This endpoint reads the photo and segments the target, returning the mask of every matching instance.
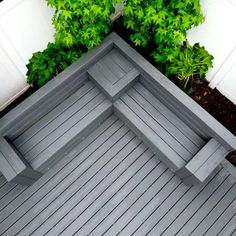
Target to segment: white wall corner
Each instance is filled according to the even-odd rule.
[[[212,78],[209,84],[210,87],[214,89],[215,88],[225,79],[227,75],[236,64],[236,44],[235,46],[230,53],[227,58],[223,61],[221,66]]]

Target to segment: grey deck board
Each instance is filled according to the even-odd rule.
[[[166,168],[163,164],[160,164],[157,169],[160,171],[155,173],[155,178],[154,178],[147,184],[147,188],[145,182],[141,183],[141,187],[143,188],[143,192],[139,192],[137,196],[132,199],[128,198],[127,200],[128,205],[130,201],[130,206],[126,205],[127,207],[118,219],[111,224],[110,224],[106,230],[104,235],[110,235],[111,233],[118,234],[131,220],[137,216],[140,209],[144,208],[145,206],[152,197],[162,189],[165,185],[165,184],[169,182],[173,176]]]
[[[235,211],[234,211],[236,204],[236,200],[234,197],[233,199],[230,203],[230,205],[226,208],[224,208],[224,212],[219,216],[211,226],[205,224],[203,228],[203,230],[206,230],[205,236],[206,235],[208,236],[215,235],[219,232],[225,227],[226,227],[227,223],[231,221],[236,215]],[[206,228],[208,229],[205,229]]]
[[[227,223],[218,235],[219,236],[223,236],[227,235],[234,236],[236,235],[236,223],[235,225],[236,219],[236,215],[228,222]]]
[[[143,98],[141,94],[140,94],[134,89],[130,89],[127,93],[130,97],[136,101],[148,114],[154,118],[156,122],[157,122],[171,135],[185,148],[193,155],[195,154],[199,151],[199,147],[191,140],[193,138],[184,135],[179,129],[179,128],[174,125],[166,118],[169,115],[163,114],[156,109],[155,108],[152,104],[156,103],[156,99],[150,104],[147,100]]]
[[[99,98],[91,102],[87,107],[81,110],[87,110],[80,113],[74,117],[73,117],[71,122],[62,124],[61,129],[56,129],[55,132],[50,135],[45,139],[37,145],[37,149],[33,149],[34,153],[31,153],[31,164],[33,168],[37,169],[43,162],[51,157],[63,148],[68,142],[76,137],[76,135],[80,135],[86,128],[88,126],[99,116],[107,111],[111,108],[111,103],[105,99],[104,95],[101,94]],[[30,154],[28,153],[25,155],[27,156]]]
[[[132,129],[133,130],[135,130],[136,134],[140,136],[152,149],[155,152],[160,152],[160,155],[164,155],[163,160],[164,161],[168,161],[168,157],[172,162],[169,166],[176,169],[176,165],[179,169],[185,165],[185,162],[178,153],[176,153],[174,149],[167,144],[166,143],[154,130],[145,123],[143,119],[146,117],[140,117],[128,106],[120,99],[115,102],[114,107],[115,105],[115,114],[116,114],[128,123]]]
[[[233,185],[232,185],[228,192],[218,201],[211,211],[208,211],[206,216],[205,218],[201,220],[201,222],[197,224],[197,227],[193,226],[192,233],[193,236],[195,235],[195,236],[204,234],[210,226],[214,224],[214,223],[223,213],[232,203],[236,194],[236,188],[235,184]],[[232,199],[231,201],[228,199]]]
[[[77,228],[76,230],[76,234],[79,235],[86,235],[91,233],[99,224],[103,224],[103,220],[111,214],[113,210],[121,204],[126,198],[129,193],[143,180],[147,174],[147,169],[150,170],[150,164],[154,169],[155,165],[150,161],[145,163],[145,165],[141,167],[138,171],[137,177],[135,179],[135,175],[119,189],[119,192],[114,194],[110,199],[106,201],[106,208],[103,207],[96,211],[96,215],[100,215],[95,220],[91,219],[88,219],[86,223],[78,230]],[[98,232],[94,232],[95,235]]]
[[[205,168],[200,168],[196,171],[196,175],[201,176],[203,179],[211,173],[221,162],[227,154],[227,152],[224,148],[223,146],[220,146],[213,154],[209,159],[207,159],[202,167],[204,167]]]
[[[146,226],[149,234],[153,234],[152,233],[161,235],[173,222],[182,212],[187,207],[202,190],[205,186],[197,186],[190,188],[188,188],[180,198],[176,200],[174,204],[173,203],[169,206],[166,207],[166,212],[162,216],[162,217],[155,220],[155,217],[159,217],[159,210],[155,211],[151,217],[148,221],[146,221],[144,225],[140,227],[140,230],[145,229],[145,224]]]
[[[8,205],[19,195],[26,189],[26,186],[18,185],[17,184],[14,188],[3,197],[1,198],[0,203],[0,211],[1,211]],[[3,189],[0,191],[4,191]]]
[[[112,49],[109,53],[102,58],[92,67],[91,74],[95,74],[97,80],[101,81],[104,79],[108,82],[112,85],[117,84],[123,78],[134,68],[130,62],[122,56],[120,54],[116,49]],[[102,84],[105,85],[105,84],[106,83]]]
[[[96,63],[94,67],[93,67],[97,77],[98,75],[99,77],[98,79],[100,80],[104,78],[107,79],[105,80],[111,83],[109,84],[113,84],[112,85],[116,83],[119,79],[109,68],[108,70],[106,63],[103,63],[102,65],[102,61],[98,61],[100,62]]]
[[[120,125],[115,122],[115,128],[112,127],[105,132],[100,138],[102,142],[93,143],[94,145],[84,150],[80,159],[73,159],[74,161],[69,163],[69,164],[65,170],[64,175],[59,172],[57,175],[55,175],[53,180],[42,186],[43,188],[38,189],[38,191],[34,191],[30,196],[25,195],[28,199],[28,201],[19,204],[19,207],[14,209],[14,215],[3,222],[6,228],[8,227],[10,222],[14,223],[13,222],[20,218],[20,215],[32,208],[37,202],[47,195],[53,199],[53,197],[51,193],[54,189],[59,183],[58,189],[64,189],[68,187],[68,180],[73,178],[77,179],[77,174],[80,174],[83,169],[87,167],[88,168],[92,163],[86,160],[86,157],[93,153],[94,158],[100,158],[97,152],[93,152],[99,148],[101,153],[107,151],[102,147],[107,144],[107,148],[112,145],[112,140],[114,140],[113,142],[119,138],[119,133],[116,132],[118,128],[119,132]],[[113,137],[111,132],[116,133]],[[106,137],[108,134],[111,136]],[[103,146],[100,147],[100,145],[104,145]]]
[[[3,175],[2,176],[0,172],[0,188],[4,185],[6,184],[6,180],[4,176]]]
[[[115,47],[110,53],[110,55],[113,61],[118,65],[127,73],[133,68],[133,66],[128,60],[128,63],[126,59],[125,61],[124,58]]]
[[[137,92],[159,112],[182,133],[189,139],[199,148],[201,148],[204,144],[205,143],[203,139],[198,135],[189,127],[179,118],[170,110],[158,99],[140,83],[136,83],[133,87]]]
[[[193,155],[177,140],[173,137],[171,133],[167,130],[155,119],[150,114],[145,111],[143,107],[140,106],[140,103],[137,103],[133,98],[133,96],[129,96],[125,93],[121,98],[121,99],[139,118],[143,120],[143,122],[151,128],[168,146],[176,151],[180,157],[186,161],[190,159]]]
[[[64,158],[61,162],[54,167],[57,170],[53,172],[52,171],[47,175],[45,175],[35,184],[31,186],[27,192],[25,192],[20,196],[15,199],[5,210],[1,212],[0,217],[0,223],[12,214],[16,210],[26,201],[37,194],[40,189],[44,189],[45,194],[52,189],[55,184],[63,180],[67,176],[69,172],[74,170],[76,166],[83,162],[89,154],[93,152],[107,139],[114,133],[117,126],[121,127],[122,123],[115,118],[116,117],[112,117],[106,121],[106,122],[93,132],[92,132],[91,136],[84,141],[80,143],[79,147],[74,152],[70,153],[68,158]],[[73,161],[76,155],[80,154],[81,152],[84,156],[77,160],[76,165]],[[58,177],[58,173],[64,168],[64,172]],[[107,135],[107,138],[105,140],[101,135]],[[41,193],[43,198],[42,191]],[[96,140],[96,142],[93,141]]]
[[[165,185],[158,191],[153,191],[153,192],[148,200],[144,199],[144,203],[142,204],[142,208],[137,210],[137,214],[132,218],[128,221],[128,225],[127,223],[123,228],[120,233],[120,235],[131,235],[135,233],[139,228],[141,224],[149,218],[153,211],[156,207],[159,208],[162,204],[175,189],[179,187],[180,183],[179,179],[177,179],[174,175],[169,181],[165,182]]]
[[[92,83],[88,82],[85,85],[66,99],[60,104],[50,111],[29,128],[16,138],[13,142],[15,146],[19,148],[30,139],[35,135],[42,129],[50,123],[54,121],[57,117],[63,113],[63,112],[68,111],[68,107],[69,108],[76,102],[92,89],[94,86]]]
[[[129,220],[124,217],[128,214],[126,213],[129,212],[129,216],[130,218],[131,212],[130,210],[132,206],[135,210],[136,206],[134,205],[139,205],[138,199],[149,189],[153,188],[152,187],[160,176],[166,171],[166,167],[161,163],[156,162],[156,164],[154,159],[148,163],[152,165],[152,169],[149,170],[140,182],[136,184],[133,188],[128,191],[127,196],[114,208],[112,210],[109,214],[102,217],[102,219],[99,219],[99,224],[90,229],[92,235],[101,235],[106,233],[112,226],[112,225],[120,219]],[[114,228],[113,231],[114,235],[115,233]],[[153,163],[154,161],[155,165]],[[118,223],[117,226],[119,225]]]
[[[138,70],[124,57],[115,49],[112,49],[109,53],[102,58],[94,65],[88,70],[89,78],[107,95],[110,100],[114,101],[116,100],[137,81],[140,74]]]
[[[74,194],[78,197],[76,202],[72,199],[67,199],[68,201],[63,205],[58,205],[53,216],[52,212],[46,216],[48,216],[46,223],[44,218],[43,218],[45,214],[42,214],[42,222],[37,219],[37,221],[33,223],[38,227],[37,232],[39,234],[43,234],[51,229],[51,225],[61,224],[59,223],[65,215],[78,204],[78,198],[80,199],[79,202],[80,202],[90,195],[95,193],[99,185],[105,187],[113,180],[116,175],[118,175],[120,170],[122,170],[123,163],[127,156],[127,150],[133,146],[130,151],[135,147],[134,143],[132,136],[130,136],[130,140],[128,145],[127,145],[121,150],[118,149],[119,152],[112,154],[111,158],[109,161],[105,158],[102,159],[105,165],[101,165],[101,173],[95,165],[90,171],[86,171],[88,176],[81,188],[78,188]],[[120,153],[123,157],[120,159],[116,159],[117,153]],[[122,139],[120,143],[124,142],[125,138]],[[39,221],[42,225],[39,227],[38,223]],[[104,183],[104,179],[106,179],[106,184]],[[117,172],[112,174],[112,171]],[[91,170],[92,174],[89,173]],[[96,169],[95,171],[92,169]],[[128,160],[125,161],[128,162]],[[104,162],[107,161],[107,163]],[[131,159],[132,162],[132,158]]]
[[[146,60],[126,42],[114,32],[113,37],[115,47],[139,70],[142,75],[142,79],[147,85],[149,90],[153,92],[165,105],[173,111],[187,124],[199,134],[206,139],[213,137],[223,145],[228,151],[232,150],[236,148],[236,140],[233,134],[229,132],[226,128],[217,121],[214,118],[195,102],[191,99],[173,83],[165,77],[165,76]]]
[[[63,113],[42,129],[36,134],[27,142],[23,145],[20,149],[23,155],[30,153],[33,148],[39,143],[49,136],[55,132],[60,132],[62,127],[67,127],[74,124],[75,122],[79,120],[79,115],[81,115],[81,110],[84,111],[87,107],[86,105],[91,101],[92,101],[95,96],[99,94],[98,90],[94,91],[90,91],[92,92],[86,96],[86,95],[80,100],[72,106],[64,113]]]
[[[124,127],[120,130],[118,125],[118,130],[114,135],[109,137],[109,138],[105,143],[101,145],[97,151],[98,152],[92,153],[92,156],[94,160],[85,160],[85,162],[81,165],[65,179],[63,179],[63,182],[59,183],[59,185],[53,188],[50,192],[51,194],[46,193],[47,195],[47,202],[44,198],[44,201],[39,204],[38,203],[39,207],[38,210],[41,211],[44,204],[49,204],[55,198],[56,194],[57,194],[61,193],[59,192],[68,188],[68,183],[73,183],[73,179],[77,179],[79,177],[78,176],[82,175],[84,168],[86,171],[86,168],[91,168],[92,163],[99,159],[101,155],[105,153],[114,143],[115,142],[124,135],[124,132],[127,132],[127,128],[124,128]],[[41,194],[37,195],[34,196],[34,201],[38,202],[37,198],[39,201],[42,197],[42,192],[44,189],[40,192]],[[22,227],[23,223],[26,216],[20,219],[21,224],[20,222],[19,226],[18,224],[14,224],[14,228],[18,227],[16,226]],[[25,207],[25,205],[21,206],[21,208],[18,212],[21,212],[21,209],[24,209],[25,210],[26,208],[31,209],[31,206],[27,206],[27,203]],[[37,212],[35,206],[32,210],[36,215]],[[32,217],[32,215],[28,214],[27,214],[29,221]],[[76,188],[73,190],[75,191],[78,189]]]
[[[4,198],[5,195],[6,197],[8,193],[13,190],[16,186],[16,184],[14,183],[8,183],[10,184],[6,184],[1,187],[0,195],[0,199]]]
[[[197,212],[193,215],[178,233],[177,235],[181,235],[186,234],[186,235],[191,234],[195,227],[206,217],[207,213],[208,213],[217,206],[217,204],[223,197],[225,195],[229,192],[232,187],[232,185],[228,179],[226,179],[226,181],[221,185],[219,187],[204,203],[198,206],[199,207]],[[230,199],[232,198],[227,198]]]
[[[35,142],[35,146],[32,146],[30,150],[26,153],[23,155],[27,158],[31,157],[29,160],[33,159],[41,152],[45,149],[52,143],[58,139],[60,137],[66,132],[79,122],[93,109],[104,100],[104,97],[101,93],[97,100],[96,99],[90,100],[88,104],[86,102],[86,106],[82,106],[81,110],[75,113],[72,117],[61,124],[58,125],[58,127],[53,127],[53,131],[52,133],[49,126],[46,132],[50,132],[44,136],[41,140],[36,138]],[[55,121],[54,126],[56,123]]]
[[[62,160],[30,187],[19,187],[15,185],[9,193],[5,192],[5,196],[9,195],[10,199],[4,198],[4,205],[0,211],[0,235],[59,235],[59,232],[63,235],[118,235],[143,235],[147,233],[151,235],[173,235],[179,231],[183,236],[196,231],[196,235],[211,232],[220,233],[220,231],[233,233],[232,219],[236,213],[233,200],[236,191],[235,182],[224,169],[218,168],[213,176],[203,185],[198,185],[191,187],[185,186],[153,153],[143,142],[139,139],[115,116],[111,116],[97,128],[85,139],[81,142]],[[4,186],[10,186],[8,182],[1,187],[0,192]],[[15,198],[10,192],[15,191]]]
[[[37,216],[37,227],[39,223],[38,218],[40,213],[47,207],[47,209],[43,212],[41,220],[45,220],[46,215],[47,216],[46,212],[54,211],[61,205],[63,205],[63,209],[70,210],[74,209],[68,206],[67,201],[73,196],[72,200],[78,200],[78,196],[82,199],[83,195],[77,193],[78,190],[83,187],[86,181],[90,180],[90,178],[96,169],[97,168],[99,169],[100,165],[104,164],[100,158],[103,157],[103,153],[109,148],[111,142],[117,142],[121,137],[119,136],[125,134],[123,129],[123,132],[117,133],[112,137],[110,138],[110,142],[108,142],[104,145],[99,148],[99,152],[97,152],[89,157],[90,158],[85,161],[90,163],[90,166],[84,165],[77,169],[77,173],[69,174],[74,178],[68,178],[63,180],[64,184],[68,183],[67,184],[66,189],[62,184],[55,186],[50,195],[48,195],[34,206],[31,210],[27,211],[27,214],[22,217],[18,222],[14,224],[14,228],[19,228],[23,227],[31,221]],[[106,155],[111,155],[111,153],[116,148],[110,148],[111,152]],[[61,213],[56,212],[56,216],[61,216]],[[62,191],[63,193],[63,197],[59,196]],[[106,162],[110,159],[104,158]],[[15,232],[10,232],[13,234]],[[57,199],[57,201],[54,200]]]
[[[71,235],[77,233],[80,235],[87,234],[83,231],[88,229],[87,227],[96,222],[90,218],[98,216],[100,220],[101,211],[106,209],[102,209],[105,205],[107,206],[106,210],[109,211],[113,209],[110,206],[115,207],[124,196],[128,193],[128,189],[133,187],[135,183],[141,180],[146,173],[145,169],[141,168],[147,163],[148,159],[143,157],[143,155],[138,158],[133,164],[129,167],[135,170],[131,172],[129,168],[123,170],[119,176],[113,181],[111,186],[109,186],[104,191],[99,194],[94,195],[96,196],[91,196],[80,204],[83,210],[75,220],[63,231],[62,235]],[[90,209],[85,208],[89,204]],[[137,178],[133,178],[138,173]],[[77,210],[81,208],[77,208]],[[86,227],[85,226],[86,223]]]
[[[225,182],[228,175],[229,174],[225,173],[223,174],[227,176],[221,177],[217,180],[219,181],[215,181],[215,183],[207,185],[186,207],[176,219],[171,224],[164,232],[163,235],[169,235],[177,233],[186,224],[193,215],[197,212],[201,205],[205,203],[210,196],[214,194],[221,185]]]
[[[103,61],[107,64],[106,65],[109,69],[109,70],[113,71],[113,72],[117,77],[119,79],[123,77],[128,72],[118,64],[116,62],[113,58],[114,57],[110,52],[109,56],[110,55],[109,57],[105,57],[101,60],[105,60]]]
[[[110,53],[110,58],[118,65],[127,73],[131,70],[132,70],[133,66],[130,62],[121,55],[118,50],[114,48]]]
[[[165,216],[176,203],[177,202],[184,196],[189,189],[189,188],[182,183],[183,184],[178,185],[178,186],[164,201],[161,205],[159,205],[153,209],[152,210],[149,216],[143,223],[139,225],[135,231],[134,235],[145,235],[150,234],[150,231],[152,231],[156,224]],[[157,231],[153,234],[158,235]]]

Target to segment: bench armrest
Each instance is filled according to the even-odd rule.
[[[40,178],[42,174],[32,169],[30,165],[27,162],[14,148],[4,137],[0,137],[0,170],[8,182],[12,182],[23,185],[30,185]]]
[[[214,170],[224,159],[228,152],[220,143],[213,138],[206,143],[206,144],[192,159],[191,161],[175,173],[183,180],[183,182],[187,185],[192,185],[200,183],[202,183],[212,174]]]

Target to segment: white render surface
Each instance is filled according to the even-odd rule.
[[[208,51],[214,56],[214,68],[209,70],[207,76],[207,80],[210,81],[209,87],[216,88],[233,102],[236,104],[236,30],[235,26],[236,18],[236,0],[201,0],[202,7],[202,11],[206,18],[205,22],[201,25],[195,28],[191,29],[188,33],[188,39],[192,44],[198,42],[205,46]]]
[[[47,7],[46,1],[42,0],[6,0],[0,3],[0,110],[3,109],[28,88],[26,81],[26,74],[27,70],[26,65],[34,52],[44,50],[46,47],[48,42],[53,40],[54,29],[51,24],[52,10],[51,8]]]

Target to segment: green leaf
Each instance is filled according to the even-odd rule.
[[[89,16],[90,12],[86,7],[83,11],[83,12],[85,16]]]
[[[70,19],[72,19],[72,13],[70,11],[64,10],[62,13],[63,17],[64,15],[65,20]]]
[[[134,21],[130,20],[129,19],[126,23],[128,29],[131,28],[129,29],[134,29],[135,25]]]

